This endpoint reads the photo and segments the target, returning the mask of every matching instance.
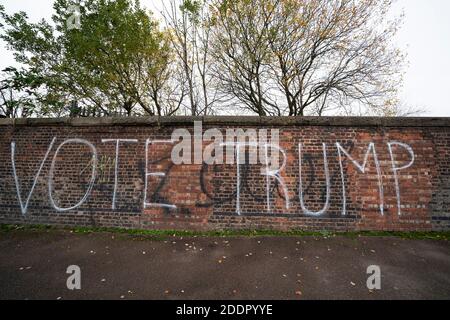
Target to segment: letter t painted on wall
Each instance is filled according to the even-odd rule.
[[[115,170],[114,187],[112,205],[112,209],[115,210],[116,208],[116,196],[118,185],[118,179],[119,159],[119,147],[121,142],[128,143],[136,143],[139,141],[136,139],[102,139],[102,143],[108,143],[113,142],[116,144],[115,151]]]

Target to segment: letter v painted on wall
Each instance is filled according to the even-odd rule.
[[[22,199],[19,180],[17,173],[15,159],[16,142],[11,142],[11,160],[14,178],[17,194],[18,199],[20,204],[22,215],[26,216],[29,203],[36,185],[44,165],[50,153],[57,138],[55,136],[51,142],[47,151],[42,161],[35,177],[34,177],[32,186],[28,194],[24,203]]]

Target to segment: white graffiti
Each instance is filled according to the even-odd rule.
[[[366,173],[366,169],[370,152],[372,151],[377,173],[378,182],[379,190],[380,204],[379,204],[381,215],[384,215],[384,194],[382,178],[381,169],[375,147],[374,142],[370,143],[364,158],[363,164],[361,165],[339,144],[341,143],[336,142],[336,146],[338,151],[340,170],[341,171],[342,191],[343,194],[342,197],[343,204],[342,215],[346,215],[346,190],[344,173],[343,164],[342,153],[344,153],[347,158],[358,168],[361,173]]]
[[[37,180],[40,175],[44,165],[57,138],[53,138],[47,151],[43,159],[36,175],[34,178],[32,186],[30,190],[26,199],[25,204],[23,203],[20,188],[19,179],[17,173],[15,159],[16,142],[11,142],[11,159],[15,184],[18,198],[21,209],[22,215],[26,215],[29,203],[36,185]]]
[[[246,163],[241,160],[241,153],[242,147],[262,148],[264,150],[265,166],[261,171],[261,175],[266,176],[266,199],[267,211],[270,212],[271,210],[270,192],[271,184],[270,177],[275,178],[278,182],[283,190],[286,210],[290,208],[289,197],[285,182],[280,173],[285,169],[287,160],[285,151],[276,144],[274,145],[266,143],[262,144],[253,142],[227,142],[220,145],[222,147],[234,147],[236,159],[236,174],[237,178],[236,187],[236,214],[241,215],[241,180],[240,165]],[[274,168],[274,162],[275,164],[279,161],[272,159],[278,159],[278,156],[273,156],[273,151],[269,158],[269,149],[273,149],[282,154],[283,158],[282,165],[278,168]]]
[[[98,151],[92,143],[83,139],[69,139],[63,141],[56,150],[52,159],[48,176],[48,189],[50,204],[58,212],[70,211],[83,205],[90,195],[96,181],[98,168]],[[236,198],[235,211],[237,215],[242,215],[242,195],[243,177],[247,174],[241,169],[242,164],[251,165],[246,163],[246,148],[257,148],[264,151],[264,160],[260,174],[265,177],[266,197],[266,210],[270,213],[273,209],[273,181],[282,193],[285,209],[289,210],[291,206],[288,187],[284,177],[288,159],[286,151],[276,144],[254,140],[249,142],[241,141],[220,143],[220,147],[233,148],[236,161]],[[89,163],[92,168],[90,179],[85,192],[80,201],[71,207],[62,207],[57,204],[54,198],[54,182],[56,165],[61,149],[68,144],[81,144],[89,147],[92,157]],[[340,143],[335,142],[339,164],[339,168],[342,190],[342,216],[347,215],[347,189],[345,173],[345,159],[349,160],[349,165],[353,164],[360,173],[367,175],[369,159],[372,158],[376,169],[379,197],[379,208],[381,215],[385,215],[385,199],[382,170],[374,142],[370,142],[361,162],[357,161]],[[387,145],[391,162],[391,170],[393,174],[398,211],[398,215],[402,215],[401,193],[400,186],[401,172],[411,168],[415,162],[416,157],[412,148],[407,144],[396,141],[389,141]],[[302,213],[309,216],[323,216],[330,208],[332,183],[330,174],[327,144],[322,142],[324,173],[326,191],[323,207],[317,211],[310,210],[306,205],[304,183],[303,144],[299,142],[298,147],[299,166],[298,170],[299,184],[298,197]],[[11,141],[11,157],[12,169],[16,192],[22,215],[26,215],[35,189],[44,167],[58,138],[54,137],[50,143],[46,152],[33,179],[31,188],[25,198],[23,195],[16,166],[16,143]],[[172,151],[177,140],[156,140],[146,139],[145,144],[145,162],[143,208],[163,208],[173,210],[177,209],[176,204],[164,203],[156,203],[154,199],[148,200],[149,178],[166,178],[167,172],[149,172],[151,147],[160,144],[172,145]],[[121,144],[139,143],[138,139],[101,139],[102,143],[115,143],[114,183],[111,208],[115,211],[119,186],[119,161]],[[407,163],[400,164],[393,149],[399,148],[406,150],[410,158]],[[282,157],[281,165],[278,160],[280,153]]]
[[[153,207],[157,207],[171,209],[173,210],[177,208],[175,205],[159,203],[147,203],[148,177],[165,177],[166,174],[163,172],[148,172],[149,158],[149,146],[156,144],[174,144],[174,140],[153,140],[147,139],[145,145],[145,181],[144,186],[145,184],[144,191],[144,208]]]
[[[393,174],[394,176],[396,193],[397,199],[398,215],[401,215],[401,203],[400,190],[398,172],[409,168],[414,164],[415,160],[415,155],[413,150],[409,145],[399,142],[394,141],[388,143],[389,152],[391,157]],[[397,167],[396,162],[395,156],[393,152],[393,146],[398,146],[403,148],[407,150],[411,157],[411,159],[409,163],[401,167]]]
[[[300,204],[303,211],[306,215],[318,216],[322,215],[328,211],[330,204],[330,190],[331,188],[330,183],[330,179],[328,163],[327,154],[327,145],[323,142],[323,148],[324,168],[326,188],[326,198],[325,203],[322,209],[317,212],[313,212],[307,209],[305,205],[303,193],[302,165],[302,144],[299,144],[299,181],[300,179],[299,186],[299,194]]]
[[[68,139],[59,145],[54,155],[51,165],[49,175],[48,187],[49,197],[50,202],[54,209],[60,212],[69,211],[75,209],[79,207],[86,201],[90,194],[95,182],[97,165],[97,150],[93,144],[86,140],[82,139]],[[53,197],[53,182],[55,166],[58,154],[63,146],[68,144],[83,144],[87,146],[91,149],[92,155],[92,169],[91,178],[86,191],[82,199],[75,205],[67,208],[59,207],[56,203]]]
[[[277,145],[266,144],[264,145],[265,155],[265,169],[262,174],[266,176],[266,181],[267,203],[267,211],[269,212],[271,211],[270,194],[270,184],[271,186],[270,176],[276,179],[282,188],[284,195],[285,201],[285,205],[286,209],[290,209],[289,195],[284,180],[280,174],[285,169],[287,160],[285,151]],[[273,149],[278,152],[282,154],[283,158],[282,165],[277,169],[270,169],[274,165],[269,162],[269,156],[268,152],[269,148]]]
[[[120,143],[136,143],[139,141],[136,139],[102,139],[102,143],[108,143],[113,142],[116,144],[115,149],[115,166],[114,185],[113,196],[112,205],[112,209],[115,210],[116,208],[116,197],[118,186],[118,180],[119,160],[119,153]]]

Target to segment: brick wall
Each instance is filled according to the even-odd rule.
[[[148,229],[186,229],[203,230],[218,229],[341,230],[450,230],[450,118],[291,118],[175,117],[170,118],[52,119],[0,120],[0,223],[15,223],[118,227]],[[267,130],[268,134],[278,129],[280,150],[269,147],[270,151],[279,155],[284,167],[271,173],[265,162],[212,164],[173,164],[171,153],[177,142],[169,143],[175,129],[187,129],[195,140],[194,121],[202,121],[203,132],[216,127],[226,137],[226,129]],[[203,141],[203,149],[213,142]],[[258,141],[257,149],[271,143],[263,144]]]

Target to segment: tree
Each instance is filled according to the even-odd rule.
[[[211,74],[211,56],[210,51],[211,19],[207,1],[203,0],[170,0],[167,5],[163,2],[164,9],[162,14],[171,36],[170,38],[177,57],[177,60],[184,75],[183,80],[183,84],[186,88],[188,100],[188,108],[192,116],[201,115],[207,115],[215,112],[214,108],[220,97],[212,84],[214,80]]]
[[[38,75],[42,80],[48,94],[48,101],[53,101],[54,93],[65,96],[65,102],[76,115],[105,115],[124,114],[171,115],[179,110],[184,94],[171,79],[174,72],[172,65],[173,57],[168,35],[160,30],[157,22],[142,8],[137,0],[86,0],[81,2],[74,0],[56,0],[54,6],[55,13],[52,18],[54,27],[44,20],[36,24],[28,23],[26,14],[22,12],[12,15],[6,15],[2,9],[1,14],[6,26],[1,37],[15,53],[16,60],[25,66],[23,71]],[[75,13],[73,8],[79,8],[79,25],[75,28],[68,28],[68,23]]]
[[[25,12],[8,15],[0,5],[0,36],[14,53],[16,60],[22,67],[3,81],[3,99],[15,97],[25,106],[30,99],[40,107],[32,109],[35,115],[106,116],[117,115],[171,115],[188,113],[195,116],[215,114],[256,114],[260,116],[349,115],[372,115],[391,116],[416,114],[417,110],[404,107],[398,100],[398,89],[401,85],[404,56],[391,42],[401,23],[401,17],[391,20],[386,18],[394,0],[171,0],[163,2],[165,29],[161,29],[152,14],[141,8],[138,0],[55,0],[52,22],[29,23]],[[78,22],[73,29],[68,26],[68,22]]]
[[[391,40],[397,31],[400,20],[386,21],[386,14],[391,6],[391,0],[345,0],[333,1],[311,0],[215,0],[214,5],[213,51],[216,59],[215,76],[222,92],[238,99],[245,108],[262,116],[267,115],[322,115],[331,110],[339,114],[352,114],[361,111],[365,114],[389,114],[389,109],[397,107],[397,89],[401,79],[403,54],[391,45]]]
[[[261,1],[241,0],[239,1],[217,1],[214,6],[213,35],[212,54],[215,60],[214,69],[214,76],[217,80],[218,90],[232,99],[236,99],[247,109],[262,116],[269,115],[281,115],[272,111],[277,109],[276,97],[272,95],[273,88],[270,82],[269,67],[271,61],[269,35],[269,26],[273,18],[274,8],[268,1]]]
[[[17,70],[12,68],[8,68],[3,71],[2,79],[0,82],[0,118],[14,118],[31,116],[33,114],[34,102],[33,95],[29,92],[24,92],[23,87],[23,82],[25,79],[21,78]]]

